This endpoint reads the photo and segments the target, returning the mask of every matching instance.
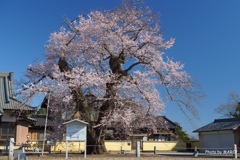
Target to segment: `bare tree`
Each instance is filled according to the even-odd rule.
[[[236,92],[232,92],[228,95],[227,102],[220,105],[215,109],[216,112],[220,114],[224,117],[231,118],[240,118],[240,99],[237,93]]]

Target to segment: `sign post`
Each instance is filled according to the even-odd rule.
[[[87,138],[87,124],[89,123],[79,120],[80,119],[76,119],[72,120],[64,123],[62,123],[66,125],[66,159],[68,159],[68,141],[83,141],[85,142],[84,155],[84,159],[86,159],[86,154],[87,146],[86,148]]]

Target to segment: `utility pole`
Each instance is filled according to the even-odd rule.
[[[43,155],[45,143],[46,137],[46,130],[48,118],[48,111],[50,99],[50,92],[48,95],[48,101],[46,111],[46,117],[45,122],[44,135],[43,143],[42,150],[42,155]]]

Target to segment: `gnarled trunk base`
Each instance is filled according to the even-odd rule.
[[[104,141],[105,139],[105,130],[101,129],[100,130],[98,129],[93,129],[89,127],[87,135],[87,154],[103,154],[107,152]]]

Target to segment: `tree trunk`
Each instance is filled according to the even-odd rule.
[[[107,126],[104,125],[96,128],[93,128],[94,124],[95,125],[101,124],[103,117],[107,116],[110,117],[111,113],[115,106],[114,105],[114,98],[116,95],[116,91],[114,87],[119,84],[115,82],[116,83],[107,83],[106,86],[106,91],[105,98],[110,98],[110,100],[105,101],[100,108],[97,122],[93,122],[91,118],[91,111],[92,113],[91,107],[86,96],[82,91],[81,88],[71,88],[71,91],[75,101],[77,105],[76,112],[73,116],[77,117],[76,116],[80,117],[89,123],[88,127],[87,136],[87,153],[90,154],[102,154],[106,152],[107,151],[104,142],[107,129]],[[122,62],[123,64],[124,58],[125,58],[123,53],[118,57],[112,56],[109,61],[110,67],[113,73],[117,74],[121,77],[123,73],[121,67]],[[60,58],[58,64],[61,72],[65,72],[71,70],[71,69],[65,58]]]
[[[88,130],[87,139],[87,153],[90,154],[102,154],[107,152],[104,141],[105,141],[105,138],[106,128],[104,129],[105,128],[99,129],[100,128],[96,129],[93,129],[93,128],[89,126]]]
[[[106,132],[107,128],[105,125],[103,128],[103,126],[95,128],[92,126],[100,124],[103,116],[105,115],[103,114],[99,114],[97,122],[94,122],[91,118],[91,106],[89,106],[89,101],[88,103],[87,99],[80,89],[74,92],[75,101],[77,101],[78,106],[80,106],[77,111],[79,111],[81,115],[81,119],[82,118],[89,123],[87,132],[87,153],[90,154],[102,154],[106,152],[106,148],[104,143],[105,137]],[[103,112],[109,109],[109,102],[105,102],[100,109],[100,113],[105,113]]]
[[[105,141],[105,137],[107,129],[107,125],[106,127],[105,125],[100,127],[94,128],[90,125],[88,131],[88,139],[87,137],[88,143],[87,151],[88,153],[97,154],[102,154],[106,152],[107,152],[104,141]],[[106,91],[105,98],[110,98],[110,100],[105,101],[100,108],[99,112],[98,119],[95,125],[101,124],[102,119],[107,115],[109,117],[111,117],[111,114],[114,109],[114,98],[116,95],[116,93],[115,86],[119,84],[115,82],[113,83],[107,83],[106,86]],[[109,61],[109,64],[111,69],[113,73],[120,74],[119,77],[124,76],[122,75],[123,73],[121,67],[122,62],[124,59],[124,57],[122,53],[122,57],[116,57],[112,56]]]

